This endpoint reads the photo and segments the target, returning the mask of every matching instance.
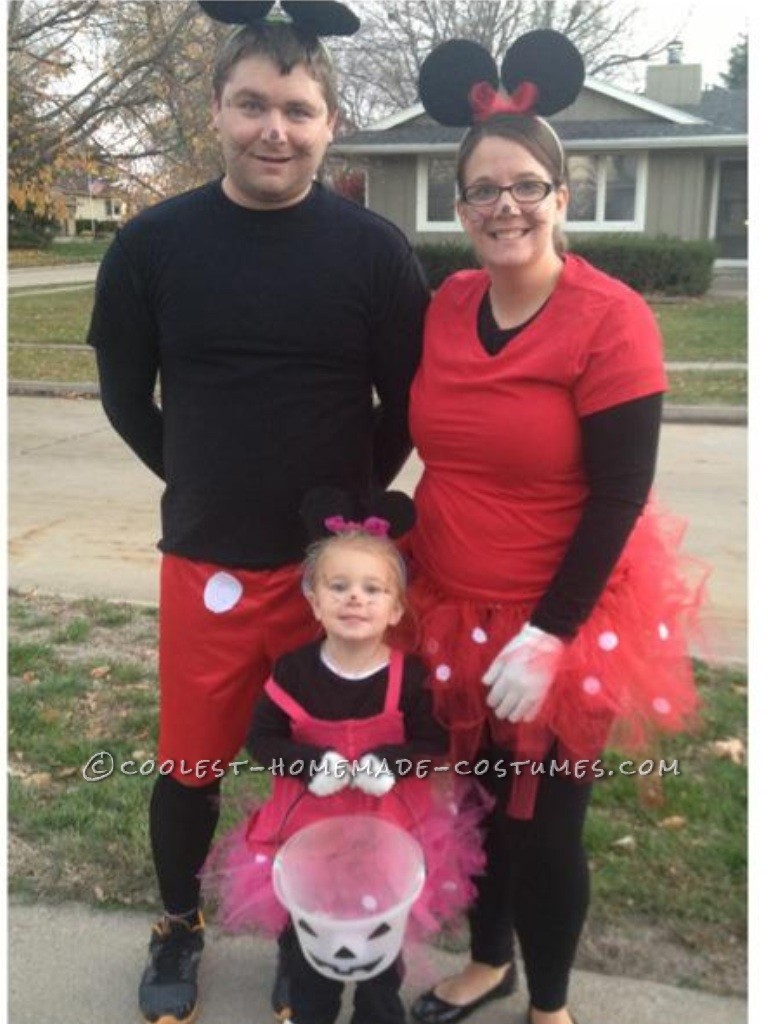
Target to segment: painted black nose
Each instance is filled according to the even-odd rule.
[[[351,951],[345,947],[341,947],[334,955],[334,959],[354,959],[356,955]]]

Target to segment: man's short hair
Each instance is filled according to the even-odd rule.
[[[257,25],[245,25],[230,34],[222,45],[215,62],[213,76],[213,90],[216,100],[220,102],[223,90],[234,68],[240,61],[252,57],[263,57],[273,62],[282,75],[287,75],[298,65],[303,65],[320,86],[330,114],[335,114],[338,108],[338,95],[336,74],[328,52],[322,42],[313,36],[306,35],[287,23],[264,22]]]

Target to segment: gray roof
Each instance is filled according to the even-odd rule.
[[[747,105],[745,92],[728,90],[716,87],[703,92],[701,104],[679,108],[700,118],[701,124],[680,124],[661,120],[657,117],[610,120],[558,121],[556,117],[552,119],[560,136],[566,144],[569,140],[598,140],[669,139],[672,144],[678,139],[712,137],[713,143],[719,137],[747,134]],[[385,130],[360,130],[338,141],[336,148],[379,146],[422,146],[426,149],[438,145],[457,145],[465,129],[441,126],[423,114],[401,124]]]
[[[748,115],[747,92],[743,90],[730,90],[719,87],[713,87],[703,92],[701,103],[695,107],[681,107],[687,112],[704,119],[724,129],[728,129],[737,133],[747,133]]]

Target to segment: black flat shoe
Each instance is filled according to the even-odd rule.
[[[479,998],[467,1004],[457,1005],[441,999],[431,990],[421,995],[411,1007],[411,1015],[422,1024],[453,1024],[464,1019],[490,1001],[511,995],[515,990],[517,981],[515,967],[511,965],[500,982]]]

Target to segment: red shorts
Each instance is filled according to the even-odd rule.
[[[158,757],[161,763],[174,762],[173,770],[168,773],[185,785],[202,786],[213,781],[242,748],[256,701],[278,657],[318,636],[318,626],[300,589],[301,569],[295,565],[274,570],[236,570],[165,554],[161,566],[159,671],[160,681],[160,729]]]

